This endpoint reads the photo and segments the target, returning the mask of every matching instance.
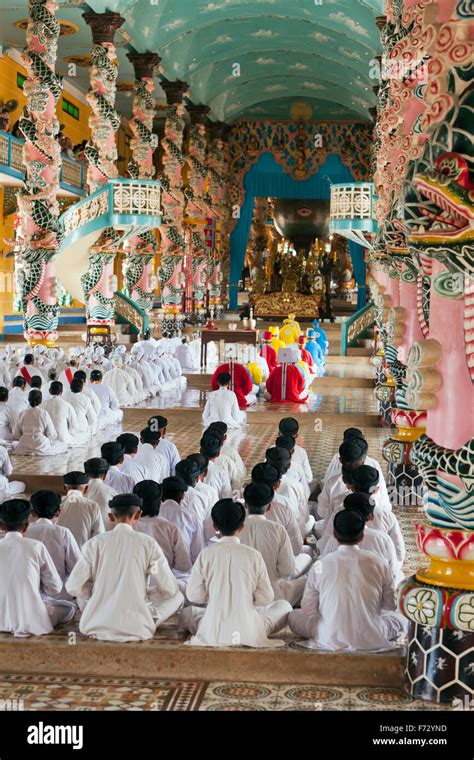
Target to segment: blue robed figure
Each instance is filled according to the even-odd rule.
[[[326,333],[323,328],[319,324],[319,322],[316,318],[312,323],[313,328],[314,332],[314,339],[322,349],[324,355],[328,354],[328,348],[329,344]]]

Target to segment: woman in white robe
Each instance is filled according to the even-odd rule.
[[[15,453],[19,455],[29,455],[33,454],[43,456],[59,455],[67,451],[67,444],[62,441],[57,440],[57,433],[50,416],[47,411],[40,407],[42,400],[42,393],[37,390],[31,390],[28,396],[29,408],[21,415],[14,434],[20,439]]]

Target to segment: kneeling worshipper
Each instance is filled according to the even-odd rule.
[[[57,524],[69,529],[80,547],[92,537],[104,532],[104,525],[98,504],[87,497],[88,477],[81,471],[71,471],[63,476],[65,495],[61,504],[61,511],[57,520]]]
[[[203,423],[207,428],[212,422],[223,421],[230,428],[239,428],[246,424],[246,414],[240,410],[237,397],[235,392],[229,389],[231,378],[228,373],[222,372],[217,377],[217,381],[218,389],[211,392],[208,396],[202,417]]]
[[[283,320],[283,325],[279,331],[279,338],[284,342],[286,346],[290,346],[296,344],[301,333],[301,329],[299,323],[295,319],[295,314],[289,314],[287,318]]]
[[[371,551],[385,559],[389,567],[394,588],[403,580],[404,576],[398,562],[394,544],[389,535],[384,531],[374,527],[374,512],[375,506],[374,501],[369,494],[361,493],[351,493],[343,499],[343,509],[351,511],[357,510],[364,517],[366,524],[363,538],[360,545],[361,549]],[[318,544],[318,549],[321,557],[338,549],[338,543],[333,533],[327,534]]]
[[[161,484],[168,475],[169,469],[169,464],[167,459],[164,454],[157,450],[161,439],[161,434],[159,430],[153,430],[148,427],[140,431],[140,446],[138,454],[135,461],[146,473],[146,479],[150,479]]]
[[[16,415],[11,407],[8,403],[9,397],[9,392],[7,388],[2,386],[0,389],[0,443],[11,445],[11,442],[15,440],[14,436],[14,432],[16,424]]]
[[[268,330],[263,332],[262,337],[262,342],[259,349],[259,353],[266,361],[270,372],[276,367],[278,362],[277,357],[277,353],[272,345],[273,334]]]
[[[79,445],[82,440],[81,432],[79,428],[79,421],[74,407],[67,401],[63,397],[63,386],[61,382],[57,381],[53,381],[50,385],[49,389],[50,397],[43,404],[43,409],[47,411],[50,416],[57,433],[57,439],[65,443],[69,447]]]
[[[73,535],[69,529],[56,523],[61,511],[61,495],[49,490],[39,490],[31,496],[31,504],[36,520],[28,525],[28,537],[42,542],[48,551],[52,559],[63,584],[63,589],[56,597],[73,601],[72,597],[66,592],[64,585],[81,555],[80,549]]]
[[[177,462],[181,461],[181,457],[177,448],[173,441],[170,438],[168,434],[168,419],[160,415],[155,415],[149,419],[147,425],[152,430],[159,431],[160,435],[157,451],[164,456],[168,463],[169,469],[166,476],[173,476],[175,473],[175,467]]]
[[[109,641],[138,641],[152,638],[157,627],[180,609],[184,600],[162,550],[155,539],[135,529],[141,514],[142,500],[134,494],[116,495],[110,502],[111,521],[116,524],[114,529],[93,538],[82,547],[82,556],[73,570],[66,584],[67,591],[77,598],[82,613],[79,625],[80,632],[97,639]]]
[[[110,386],[106,385],[102,382],[103,376],[99,370],[92,370],[90,375],[91,387],[91,391],[96,395],[100,402],[99,425],[99,429],[103,429],[109,425],[115,425],[121,423],[123,416],[123,412],[121,409],[116,395]]]
[[[314,329],[309,329],[307,332],[307,339],[305,345],[305,349],[311,356],[314,364],[318,371],[318,377],[323,375],[325,363],[324,351],[315,339],[315,333]]]
[[[300,358],[298,348],[286,348],[279,350],[278,357],[279,365],[271,372],[266,384],[266,392],[265,397],[272,402],[299,403],[304,403],[308,400],[308,396],[305,379],[302,373],[296,365]]]
[[[124,369],[122,352],[114,349],[112,356],[112,368],[103,375],[103,381],[104,385],[109,386],[118,400],[119,406],[131,406],[143,400],[138,392],[134,382],[130,374]]]
[[[124,450],[124,460],[120,468],[120,473],[129,475],[134,482],[134,485],[140,481],[148,479],[148,473],[145,467],[137,459],[139,443],[139,438],[135,435],[131,433],[123,433],[117,437],[116,441]]]
[[[285,497],[287,503],[293,511],[300,527],[303,538],[311,532],[315,524],[315,520],[313,515],[308,516],[308,503],[302,485],[288,475],[288,471],[291,464],[291,453],[285,448],[277,447],[273,447],[266,450],[265,455],[266,461],[274,466],[279,470],[280,476],[280,486],[278,494],[278,498]]]
[[[89,440],[97,431],[98,419],[90,398],[84,391],[84,384],[82,380],[74,378],[70,385],[70,390],[65,393],[64,398],[75,410],[79,426],[75,436],[76,445],[78,446],[87,444]]]
[[[114,496],[117,495],[117,491],[110,486],[105,480],[110,466],[106,459],[99,457],[93,457],[84,462],[84,470],[85,474],[88,478],[87,490],[88,498],[98,505],[102,518],[105,530],[110,530],[114,527],[109,518],[109,503]]]
[[[290,541],[285,528],[277,522],[267,520],[267,514],[271,511],[274,494],[273,488],[267,484],[250,483],[244,490],[245,505],[248,512],[240,539],[242,544],[249,546],[260,552],[263,558],[276,599],[285,599],[293,606],[299,603],[302,597],[307,577],[302,577],[296,566]],[[311,556],[303,555],[307,570],[311,564]]]
[[[191,606],[183,608],[180,619],[180,627],[191,632],[192,636],[188,643],[194,646],[217,646],[280,647],[285,641],[268,638],[269,634],[274,633],[285,627],[291,605],[283,599],[274,601],[274,593],[262,555],[251,547],[241,544],[240,538],[245,522],[245,510],[243,505],[230,499],[222,499],[214,505],[211,515],[215,530],[221,537],[201,552],[194,565],[187,586],[186,595],[192,605],[206,605],[205,607]]]
[[[47,411],[40,406],[42,402],[42,393],[37,390],[31,390],[28,395],[29,408],[20,415],[15,431],[15,435],[20,440],[14,452],[19,455],[34,455],[45,456],[58,455],[66,452],[68,446],[65,442],[57,440],[57,432]]]
[[[174,354],[175,358],[179,361],[182,371],[191,371],[189,372],[199,371],[199,361],[197,356],[190,346],[188,337],[184,337],[179,345],[175,349]]]
[[[390,570],[386,561],[381,556],[360,548],[364,536],[365,518],[359,512],[343,510],[334,517],[334,535],[338,543],[338,549],[319,560],[309,572],[300,610],[292,611],[288,620],[291,631],[307,640],[304,645],[313,648],[334,651],[378,651],[392,648],[397,645],[400,635],[406,633],[408,622],[401,614],[395,611],[394,588]]]
[[[319,320],[315,319],[312,323],[312,325],[314,332],[314,340],[318,343],[322,350],[325,356],[328,352],[329,342],[326,333],[319,323]]]
[[[70,621],[76,612],[76,606],[68,601],[56,598],[63,589],[63,583],[48,551],[42,542],[25,536],[31,511],[30,503],[22,498],[4,501],[0,508],[0,523],[5,532],[5,536],[0,542],[0,576],[2,580],[0,587],[0,630],[21,637],[32,635],[42,635],[50,633],[56,625]]]
[[[24,483],[19,481],[9,481],[8,479],[12,474],[13,470],[7,449],[2,445],[0,445],[0,503],[10,497],[24,492],[26,487]]]
[[[220,374],[224,373],[230,375],[229,389],[236,394],[238,403],[240,409],[245,409],[250,405],[256,402],[256,398],[252,393],[252,381],[248,370],[241,364],[240,364],[230,357],[229,361],[222,364],[216,369],[211,380],[212,391],[218,390],[219,386],[217,378]]]
[[[186,583],[192,568],[192,564],[189,549],[183,539],[180,531],[176,525],[160,515],[162,489],[160,485],[149,479],[135,485],[134,492],[142,501],[141,515],[136,525],[135,529],[152,537],[158,543],[164,554],[170,568],[178,582],[179,589],[184,595],[186,590]],[[152,579],[150,585],[154,584]]]

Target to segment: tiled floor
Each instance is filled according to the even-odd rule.
[[[201,681],[175,681],[65,676],[48,673],[44,675],[0,675],[0,710],[3,699],[23,699],[25,709],[122,710],[385,710],[443,709],[430,704],[415,701],[400,689],[354,688],[307,685],[286,685],[243,683],[209,683]],[[281,405],[281,417],[298,413],[301,426],[301,442],[308,452],[315,479],[320,479],[341,441],[343,430],[352,424],[351,417],[355,412],[376,415],[377,409],[372,388],[326,388],[319,394],[315,394],[310,406],[315,416],[290,405]],[[99,454],[101,443],[115,438],[121,431],[121,426],[101,432],[89,446],[76,449],[61,457],[12,457],[16,477],[21,477],[21,473],[59,475],[71,469],[82,469],[85,459]],[[274,444],[277,433],[277,423],[268,419],[267,409],[276,407],[260,402],[249,414],[246,432],[229,435],[249,469],[263,459],[266,448]],[[414,525],[424,515],[418,508],[398,508],[397,513],[406,540],[407,556],[404,570],[408,576],[420,565],[420,555],[416,545]],[[190,419],[184,414],[168,431],[183,456],[197,450],[202,431],[198,418]],[[189,388],[182,392],[169,394],[148,404],[148,409],[197,409],[204,405],[206,392]],[[172,619],[159,630],[150,644],[153,648],[182,647],[183,634],[177,631],[176,621]],[[369,425],[364,430],[371,454],[384,464],[381,455],[381,444],[388,436],[388,431]],[[369,362],[330,367],[334,376],[370,376]],[[139,412],[128,410],[127,431],[139,432]],[[69,631],[67,626],[52,634],[50,638],[64,641]],[[278,636],[285,638],[289,648],[295,647],[294,636],[287,630]],[[322,425],[316,424],[318,411],[329,413]]]
[[[402,690],[358,687],[328,687],[324,686],[258,683],[188,681],[128,678],[107,678],[43,675],[9,675],[0,677],[0,706],[13,702],[17,709],[25,710],[66,711],[303,711],[429,710],[440,711],[450,709],[450,705],[436,705],[416,700]]]

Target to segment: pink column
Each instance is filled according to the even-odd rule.
[[[472,436],[474,400],[474,391],[467,364],[464,327],[465,315],[465,297],[457,300],[439,296],[432,285],[430,304],[430,338],[434,338],[441,344],[443,352],[438,368],[442,376],[442,385],[437,393],[438,403],[436,408],[428,412],[427,434],[438,444],[447,448],[456,449],[465,444]],[[441,263],[434,261],[432,281],[444,268]]]
[[[407,283],[400,279],[399,286],[399,306],[406,308],[405,329],[402,343],[398,348],[398,356],[400,361],[406,365],[408,358],[408,354],[413,343],[419,340],[423,340],[423,336],[418,318],[417,307],[417,290],[416,283]]]

